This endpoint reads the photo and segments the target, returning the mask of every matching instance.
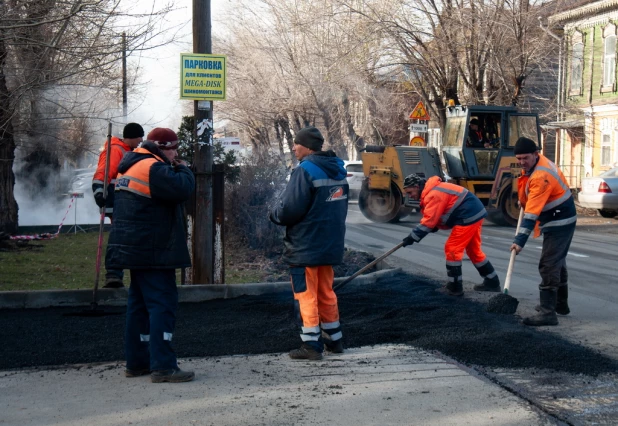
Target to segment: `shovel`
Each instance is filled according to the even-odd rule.
[[[511,250],[510,258],[502,294],[497,295],[493,297],[488,301],[487,310],[489,312],[493,312],[507,314],[515,314],[519,301],[515,298],[509,295],[508,296],[511,279],[515,261],[515,258],[517,254],[515,250]],[[524,214],[524,209],[520,207],[520,211],[515,235],[518,235]]]
[[[403,241],[384,254],[374,260],[348,278],[332,287],[334,291],[342,288],[354,279],[360,275],[364,272],[371,268],[384,259],[396,251],[403,246]]]
[[[103,241],[103,235],[105,215],[105,206],[101,208],[99,231],[95,270],[95,277],[92,300],[90,308],[77,312],[63,314],[67,316],[98,317],[110,315],[117,315],[121,313],[117,312],[106,312],[98,307],[97,297],[101,266],[102,249]],[[112,122],[108,122],[108,132],[106,144],[106,162],[104,172],[105,173],[103,194],[104,200],[107,196],[108,179],[107,181],[110,164]]]

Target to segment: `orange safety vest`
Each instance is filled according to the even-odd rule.
[[[128,191],[147,198],[151,198],[150,183],[149,184],[150,169],[152,165],[157,162],[164,162],[164,160],[143,148],[137,148],[132,152],[139,153],[143,153],[153,155],[153,157],[143,159],[132,166],[124,174],[120,173],[117,175],[115,190],[118,191]]]

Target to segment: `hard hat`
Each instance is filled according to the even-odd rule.
[[[405,177],[403,187],[405,188],[415,186],[417,186],[421,187],[425,184],[426,180],[416,174],[412,173]]]

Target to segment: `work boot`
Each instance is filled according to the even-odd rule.
[[[289,352],[289,358],[296,360],[323,360],[323,353],[318,351],[308,344],[303,343],[299,349],[295,349]]]
[[[325,348],[328,352],[340,354],[344,352],[344,349],[342,343],[342,338],[334,341],[331,339],[329,334],[322,330],[321,337],[324,344]]]
[[[115,278],[107,278],[105,284],[102,288],[113,288],[111,289],[119,288],[123,288],[124,286],[123,281],[119,279],[114,277]]]
[[[566,286],[558,287],[557,294],[557,300],[555,312],[560,315],[567,315],[570,313],[570,309],[568,305],[568,286],[564,285]],[[534,309],[538,312],[541,309],[540,305],[536,305]]]
[[[446,285],[446,290],[448,295],[455,296],[462,296],[463,294],[463,286],[462,281],[449,281]]]
[[[195,376],[194,372],[184,371],[179,368],[167,370],[160,370],[152,371],[151,375],[151,379],[152,383],[164,383],[162,382],[176,383],[192,381]]]
[[[558,322],[555,307],[556,309],[557,293],[555,290],[540,290],[540,299],[539,312],[535,315],[523,319],[523,324],[531,326],[558,325]]]
[[[125,369],[125,377],[130,378],[142,376],[146,375],[151,373],[151,372],[150,368],[132,369],[127,369],[129,368]]]
[[[473,287],[474,291],[495,292],[500,292],[501,288],[500,287],[500,281],[497,275],[492,278],[484,278],[483,284],[478,284]]]

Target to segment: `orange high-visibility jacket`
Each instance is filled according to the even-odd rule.
[[[559,231],[565,227],[575,226],[576,220],[576,212],[573,197],[566,179],[563,174],[554,163],[541,154],[537,163],[528,173],[524,173],[518,180],[518,197],[525,214],[519,231],[513,242],[522,248],[538,223],[539,227],[535,233],[535,238],[542,232],[548,232]]]
[[[417,243],[435,228],[444,229],[449,229],[457,225],[466,226],[477,222],[487,216],[486,210],[479,199],[462,186],[442,182],[438,176],[433,176],[427,180],[421,195],[421,208],[423,216],[419,224],[410,234]]]
[[[110,161],[107,179],[108,187],[105,203],[106,207],[105,213],[109,215],[113,214],[113,207],[114,187],[118,171],[118,166],[125,153],[132,151],[131,147],[122,140],[116,137],[112,137],[111,142]],[[97,169],[93,177],[92,186],[94,198],[103,196],[105,170],[107,155],[106,146],[99,156]]]

